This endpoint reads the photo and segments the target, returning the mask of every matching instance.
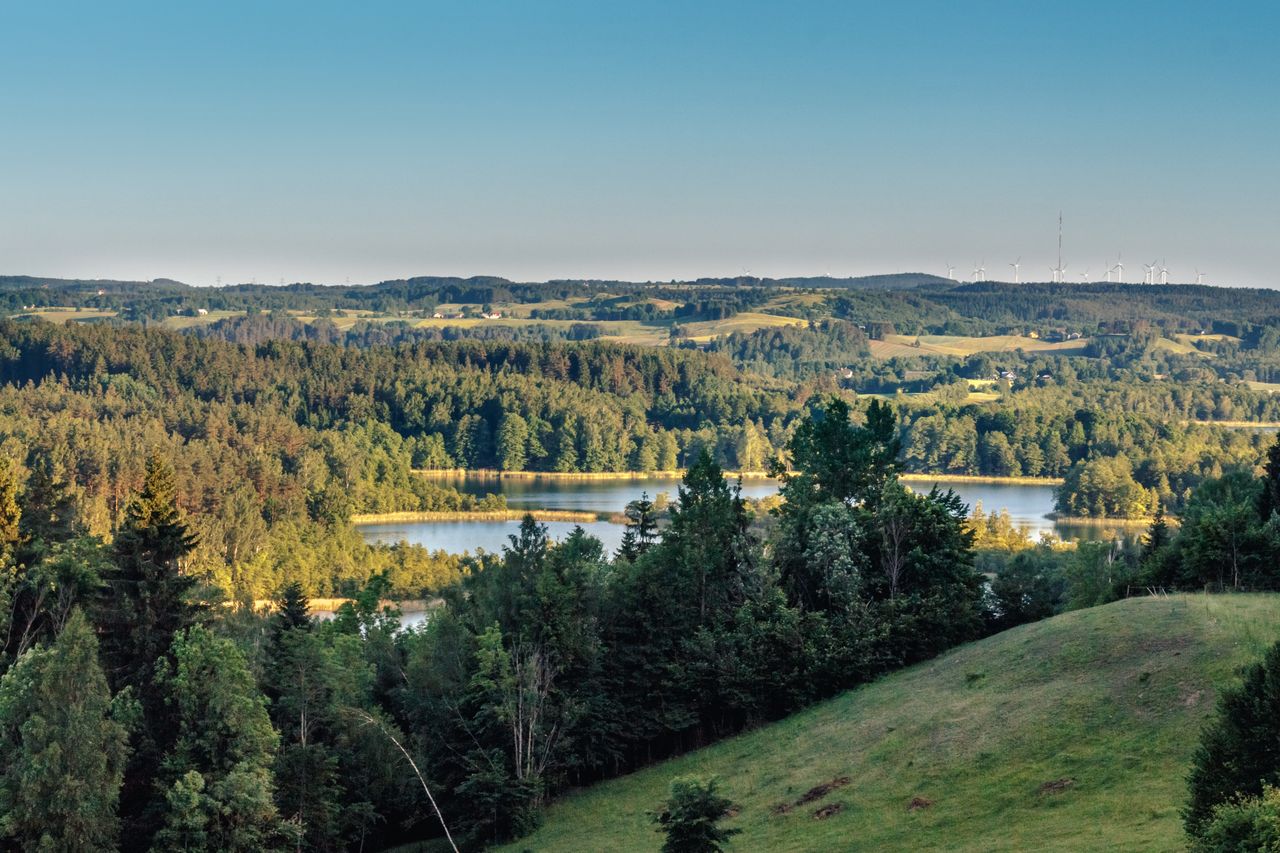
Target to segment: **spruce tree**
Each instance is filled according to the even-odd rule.
[[[201,608],[190,600],[196,579],[181,573],[180,560],[192,551],[197,541],[182,517],[176,503],[176,488],[173,468],[157,457],[150,458],[142,490],[130,503],[114,543],[114,570],[108,571],[102,621],[107,639],[104,650],[111,667],[110,674],[118,687],[133,686],[145,697],[149,693],[154,664],[168,653],[175,634],[197,621]]]
[[[113,564],[106,573],[96,620],[100,627],[108,676],[116,690],[131,688],[139,698],[143,719],[135,734],[120,808],[132,835],[146,837],[155,827],[146,810],[153,797],[153,782],[161,757],[175,738],[174,724],[154,680],[157,663],[168,658],[176,634],[198,621],[202,608],[189,600],[196,580],[181,573],[179,561],[193,549],[196,539],[183,520],[176,503],[176,487],[172,468],[155,456],[148,463],[142,491],[130,502],[114,543]]]
[[[666,837],[661,849],[665,853],[720,853],[723,843],[741,830],[723,828],[718,825],[731,806],[731,802],[717,793],[717,782],[713,779],[706,782],[688,778],[676,778],[671,784],[669,797],[662,810],[653,817]]]
[[[1263,487],[1258,502],[1258,510],[1262,523],[1267,522],[1275,512],[1280,511],[1280,434],[1268,449],[1262,480]]]
[[[0,753],[5,757],[0,769],[0,835],[26,850],[91,851],[114,849],[118,833],[117,805],[127,752],[127,731],[118,718],[125,715],[127,702],[113,703],[98,657],[98,643],[85,616],[76,610],[51,647],[30,649],[0,681]]]
[[[1194,837],[1202,832],[1212,817],[1216,807],[1240,798],[1260,795],[1266,785],[1280,785],[1280,642],[1271,647],[1263,660],[1247,669],[1241,686],[1224,692],[1220,700],[1218,718],[1205,730],[1195,756],[1190,782],[1190,799],[1182,814],[1188,833]]]

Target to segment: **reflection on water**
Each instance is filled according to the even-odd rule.
[[[612,480],[503,479],[461,477],[447,482],[463,491],[475,494],[502,493],[512,509],[555,509],[606,512],[620,512],[628,503],[646,493],[652,498],[665,491],[674,501],[680,481],[664,478]],[[1061,525],[1046,517],[1054,508],[1054,487],[1045,485],[987,484],[939,484],[941,489],[951,488],[971,507],[980,502],[985,512],[1007,510],[1015,525],[1028,527],[1035,538],[1042,532],[1052,532],[1068,541],[1112,537],[1112,529],[1105,522],[1097,525]],[[403,541],[453,553],[484,551],[499,552],[518,531],[519,521],[484,521],[394,522],[360,527],[367,540],[379,542]],[[554,521],[545,523],[552,540],[564,539],[577,525],[602,541],[609,554],[619,547],[624,527],[604,521],[581,523]],[[743,497],[757,498],[776,493],[778,484],[771,480],[753,479],[742,482]],[[929,490],[929,483],[910,483],[912,489],[923,492]]]

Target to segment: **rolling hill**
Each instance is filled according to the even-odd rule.
[[[1180,818],[1187,768],[1201,725],[1215,708],[1215,692],[1280,636],[1280,594],[1130,599],[1007,631],[853,691],[779,722],[642,771],[568,795],[551,807],[542,830],[509,846],[512,851],[644,851],[661,846],[648,815],[663,799],[673,776],[716,776],[736,807],[726,825],[742,829],[729,849],[743,851],[923,850],[1172,850],[1184,847]]]

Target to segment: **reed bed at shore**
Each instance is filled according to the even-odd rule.
[[[914,483],[945,483],[968,484],[1006,485],[1045,486],[1059,486],[1064,482],[1062,478],[966,475],[951,474],[904,473],[899,476],[903,482]]]
[[[351,524],[358,525],[422,522],[459,521],[496,521],[519,520],[530,514],[538,521],[592,522],[609,519],[613,513],[569,510],[510,509],[506,510],[462,511],[413,511],[365,514],[355,514],[350,517]]]
[[[1046,517],[1058,524],[1097,527],[1104,527],[1113,526],[1118,527],[1141,528],[1149,527],[1154,520],[1152,516],[1119,518],[1105,517],[1094,517],[1086,516],[1082,517],[1061,515],[1057,513],[1051,513]],[[1164,520],[1171,526],[1178,526],[1179,522],[1176,517],[1170,515]]]
[[[492,469],[413,469],[414,474],[433,479],[463,479],[524,480],[595,481],[620,481],[658,479],[681,479],[686,474],[683,469],[649,471],[587,472],[504,471]],[[729,479],[771,479],[771,474],[763,471],[727,471],[723,474]]]
[[[553,480],[564,481],[623,481],[657,479],[682,479],[686,472],[682,469],[641,472],[628,471],[616,472],[574,472],[506,471],[491,469],[414,469],[413,474],[433,479]],[[967,483],[972,484],[1055,486],[1063,484],[1062,478],[1042,477],[1012,477],[948,474],[904,473],[899,476],[905,482]],[[725,471],[727,479],[774,479],[766,471]]]
[[[443,599],[434,598],[430,599],[406,599],[402,600],[386,599],[379,600],[379,608],[391,607],[399,609],[403,613],[417,613],[430,611],[443,606]],[[350,598],[310,598],[308,611],[310,615],[335,613],[344,603],[355,602]],[[276,608],[277,602],[272,599],[258,599],[253,602],[253,606],[256,611],[264,612]]]

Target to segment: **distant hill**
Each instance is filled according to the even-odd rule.
[[[671,779],[680,775],[717,776],[738,813],[725,824],[742,829],[731,849],[747,851],[916,850],[1171,850],[1184,848],[1180,819],[1187,769],[1202,723],[1214,711],[1216,691],[1280,636],[1280,594],[1133,599],[1066,614],[970,644],[774,724],[697,752],[576,793],[551,807],[542,830],[511,845],[511,851],[591,851],[656,850],[661,842],[647,815],[661,803]]]
[[[957,281],[939,276],[922,273],[899,273],[854,277],[833,277],[827,276],[783,278],[777,280],[781,283],[796,287],[822,289],[907,290],[925,286],[949,287],[955,285]]]

